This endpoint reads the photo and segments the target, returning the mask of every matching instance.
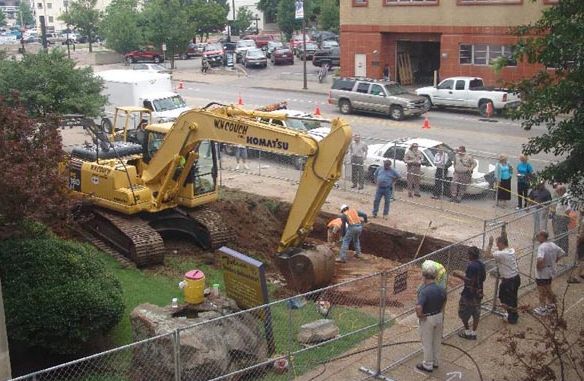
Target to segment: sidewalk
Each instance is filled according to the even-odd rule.
[[[518,333],[530,328],[540,332],[542,328],[529,314],[522,313],[518,325],[513,326],[504,322],[496,315],[490,314],[482,318],[478,331],[478,340],[474,341],[465,340],[454,335],[443,340],[440,368],[429,374],[416,370],[415,365],[423,360],[421,353],[383,373],[385,377],[397,381],[453,381],[457,380],[472,381],[481,380],[473,361],[478,365],[482,374],[482,380],[502,380],[506,377],[511,380],[519,378],[521,369],[510,366],[511,359],[509,357],[503,366],[504,352],[508,348],[498,340],[507,332]],[[317,381],[332,380],[365,380],[366,374],[358,370],[361,366],[375,369],[376,349],[325,364],[324,373],[321,367],[297,379],[304,381],[313,380]],[[571,332],[578,333],[584,326],[581,318],[584,298],[582,296],[584,284],[574,284],[569,287],[565,297],[565,317]],[[395,323],[400,326],[399,333],[395,335],[396,330],[392,329],[393,337],[384,336],[384,344],[419,340],[415,315]],[[420,343],[384,347],[381,366],[382,369],[401,359],[400,347],[407,351],[421,347]],[[533,287],[520,298],[520,306],[537,306],[537,293]],[[568,273],[555,279],[553,285],[556,295],[561,296],[565,290]],[[351,352],[364,348],[374,347],[378,340],[376,336],[369,339],[358,348],[352,349]],[[534,346],[533,342],[519,339],[517,344],[528,352]],[[447,312],[446,321],[459,318]],[[458,303],[458,295],[452,299],[449,303]],[[577,334],[569,338],[571,343],[577,339]],[[472,359],[456,348],[466,351]],[[567,372],[567,379],[575,379]]]

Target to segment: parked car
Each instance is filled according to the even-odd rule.
[[[434,140],[422,138],[408,138],[399,139],[383,144],[374,144],[368,146],[368,153],[365,162],[365,167],[368,178],[372,180],[374,172],[378,167],[383,166],[383,161],[389,159],[393,161],[393,167],[405,180],[407,169],[404,160],[405,151],[414,143],[418,144],[420,150],[422,154],[422,163],[421,167],[422,175],[420,182],[421,185],[430,187],[434,186],[434,177],[436,169],[434,162],[434,154],[439,150],[447,151],[449,158],[446,180],[451,181],[453,177],[453,162],[455,155],[454,149],[442,142]],[[489,164],[489,174],[478,171],[479,166],[477,160],[477,166],[472,174],[471,183],[466,192],[468,194],[475,195],[480,194],[491,189],[492,183],[494,166]],[[449,196],[449,183],[445,183],[445,194]]]
[[[85,35],[79,35],[77,38],[77,43],[88,43],[89,41],[89,37]],[[92,35],[91,40],[92,43],[98,43],[103,42],[103,38],[101,36],[97,35]]]
[[[62,33],[61,38],[62,41],[61,42],[62,45],[67,45],[76,44],[78,41],[78,37],[76,33],[72,32],[68,33]]]
[[[267,47],[267,46],[270,41],[274,41],[274,39],[273,35],[267,34],[259,34],[261,35],[256,35],[254,39],[257,47],[262,48]]]
[[[277,65],[283,63],[294,64],[294,56],[292,52],[289,48],[285,47],[280,47],[275,49],[272,53],[271,58],[271,62],[275,65]]]
[[[241,62],[242,59],[248,49],[256,48],[257,47],[255,41],[250,39],[244,39],[246,40],[241,40],[236,43],[236,50],[237,62]]]
[[[222,45],[218,43],[210,43],[205,46],[202,56],[202,60],[206,61],[211,67],[217,67],[222,66],[224,61],[224,53]]]
[[[338,43],[338,35],[332,32],[328,31],[319,31],[321,32],[317,32],[312,36],[314,41],[316,41],[319,46],[325,41],[337,41]]]
[[[195,43],[191,41],[187,46],[184,52],[180,53],[179,57],[184,60],[195,57],[201,56],[203,52],[205,44],[203,43]]]
[[[315,53],[318,49],[318,47],[315,43],[311,42],[307,42],[305,45],[306,45],[306,58],[304,56],[305,52],[304,47],[304,44],[302,44],[298,45],[297,56],[299,59],[303,60],[307,59],[311,61]]]
[[[340,112],[344,114],[349,114],[356,110],[373,113],[379,113],[387,115],[396,120],[401,120],[407,116],[413,116],[420,115],[428,111],[429,107],[425,98],[409,92],[397,83],[387,81],[348,77],[335,79],[329,94],[328,103],[339,107]]]
[[[317,50],[314,54],[312,58],[312,62],[314,66],[321,67],[325,62],[331,67],[336,66],[340,66],[340,48],[332,48],[330,49],[323,49]]]
[[[292,38],[289,42],[289,46],[290,48],[294,53],[296,56],[298,46],[304,42],[303,37],[302,35],[296,35],[292,37]],[[310,36],[306,35],[306,42],[311,42]]]
[[[51,45],[52,44],[60,44],[64,41],[64,37],[60,34],[51,32],[47,32],[46,35],[47,44]]]
[[[325,40],[320,43],[320,48],[323,49],[339,48],[339,43],[335,40]]]
[[[149,62],[160,63],[164,61],[163,54],[159,52],[154,50],[144,49],[139,50],[131,51],[125,54],[124,58],[128,63],[145,62]]]
[[[519,106],[521,102],[518,94],[509,93],[506,89],[486,88],[483,79],[475,77],[452,77],[444,80],[434,87],[424,87],[416,90],[416,94],[423,96],[428,100],[430,106],[466,108],[478,109],[481,115],[486,115],[488,105],[491,104],[493,112],[501,113],[505,109]]]
[[[133,70],[137,70],[150,72],[167,74],[171,74],[173,72],[172,71],[164,66],[159,64],[143,63],[139,63],[137,64],[133,64],[132,67]]]
[[[242,60],[243,65],[247,68],[251,66],[267,68],[267,59],[262,49],[256,48],[252,48],[247,50]]]
[[[266,56],[271,59],[271,55],[273,51],[277,48],[280,48],[284,46],[282,42],[276,41],[269,41],[266,50]]]

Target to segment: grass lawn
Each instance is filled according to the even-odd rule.
[[[124,318],[109,334],[109,342],[115,347],[133,342],[129,317],[132,310],[141,303],[149,303],[161,306],[170,304],[172,298],[177,297],[182,302],[182,292],[177,285],[182,279],[180,275],[191,269],[197,268],[205,272],[207,287],[215,283],[220,284],[220,290],[224,291],[223,279],[221,271],[194,258],[188,258],[177,256],[166,256],[164,270],[155,271],[130,268],[124,269],[112,258],[103,253],[103,259],[106,266],[120,280],[124,293],[124,300],[126,307]],[[308,301],[303,308],[290,310],[285,303],[276,304],[271,309],[276,354],[281,355],[295,352],[303,348],[295,339],[301,325],[323,318],[315,308],[314,302]],[[346,352],[363,340],[377,333],[377,326],[364,331],[293,356],[293,370],[296,376],[313,368],[320,362],[334,357]],[[333,306],[329,317],[337,323],[341,335],[375,324],[377,318],[356,308],[345,306]],[[279,375],[267,373],[265,379],[287,379],[289,375]]]

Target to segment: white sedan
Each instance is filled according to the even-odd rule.
[[[392,160],[392,166],[400,175],[405,180],[407,171],[405,162],[403,161],[405,153],[413,143],[417,143],[423,156],[421,169],[422,173],[422,177],[420,181],[420,185],[430,187],[434,186],[434,177],[436,170],[434,163],[434,154],[439,150],[445,150],[448,154],[450,159],[449,164],[454,160],[455,153],[453,149],[444,143],[435,140],[420,138],[403,138],[383,144],[374,144],[368,146],[368,154],[364,164],[369,178],[372,179],[374,171],[379,167],[383,165],[383,161],[388,159]],[[474,195],[482,193],[492,188],[493,180],[493,173],[491,170],[495,166],[489,165],[490,172],[486,174],[477,170],[478,166],[477,160],[477,166],[472,174],[471,184],[467,189],[466,193]],[[453,174],[453,165],[450,165],[447,172],[447,178],[451,181]]]

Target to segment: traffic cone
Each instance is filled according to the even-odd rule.
[[[492,102],[488,102],[486,108],[486,109],[487,118],[490,118],[493,114],[493,106]]]
[[[424,121],[423,124],[422,128],[425,129],[429,129],[431,128],[430,125],[428,117],[426,116]]]
[[[184,89],[184,83],[181,79],[181,81],[179,81],[177,88],[177,90],[181,90]]]
[[[237,104],[241,106],[245,105],[244,104],[243,100],[240,94],[239,94],[238,98],[238,102]]]
[[[320,106],[319,108],[318,104],[315,109],[313,114],[315,115],[313,116],[321,116]]]

